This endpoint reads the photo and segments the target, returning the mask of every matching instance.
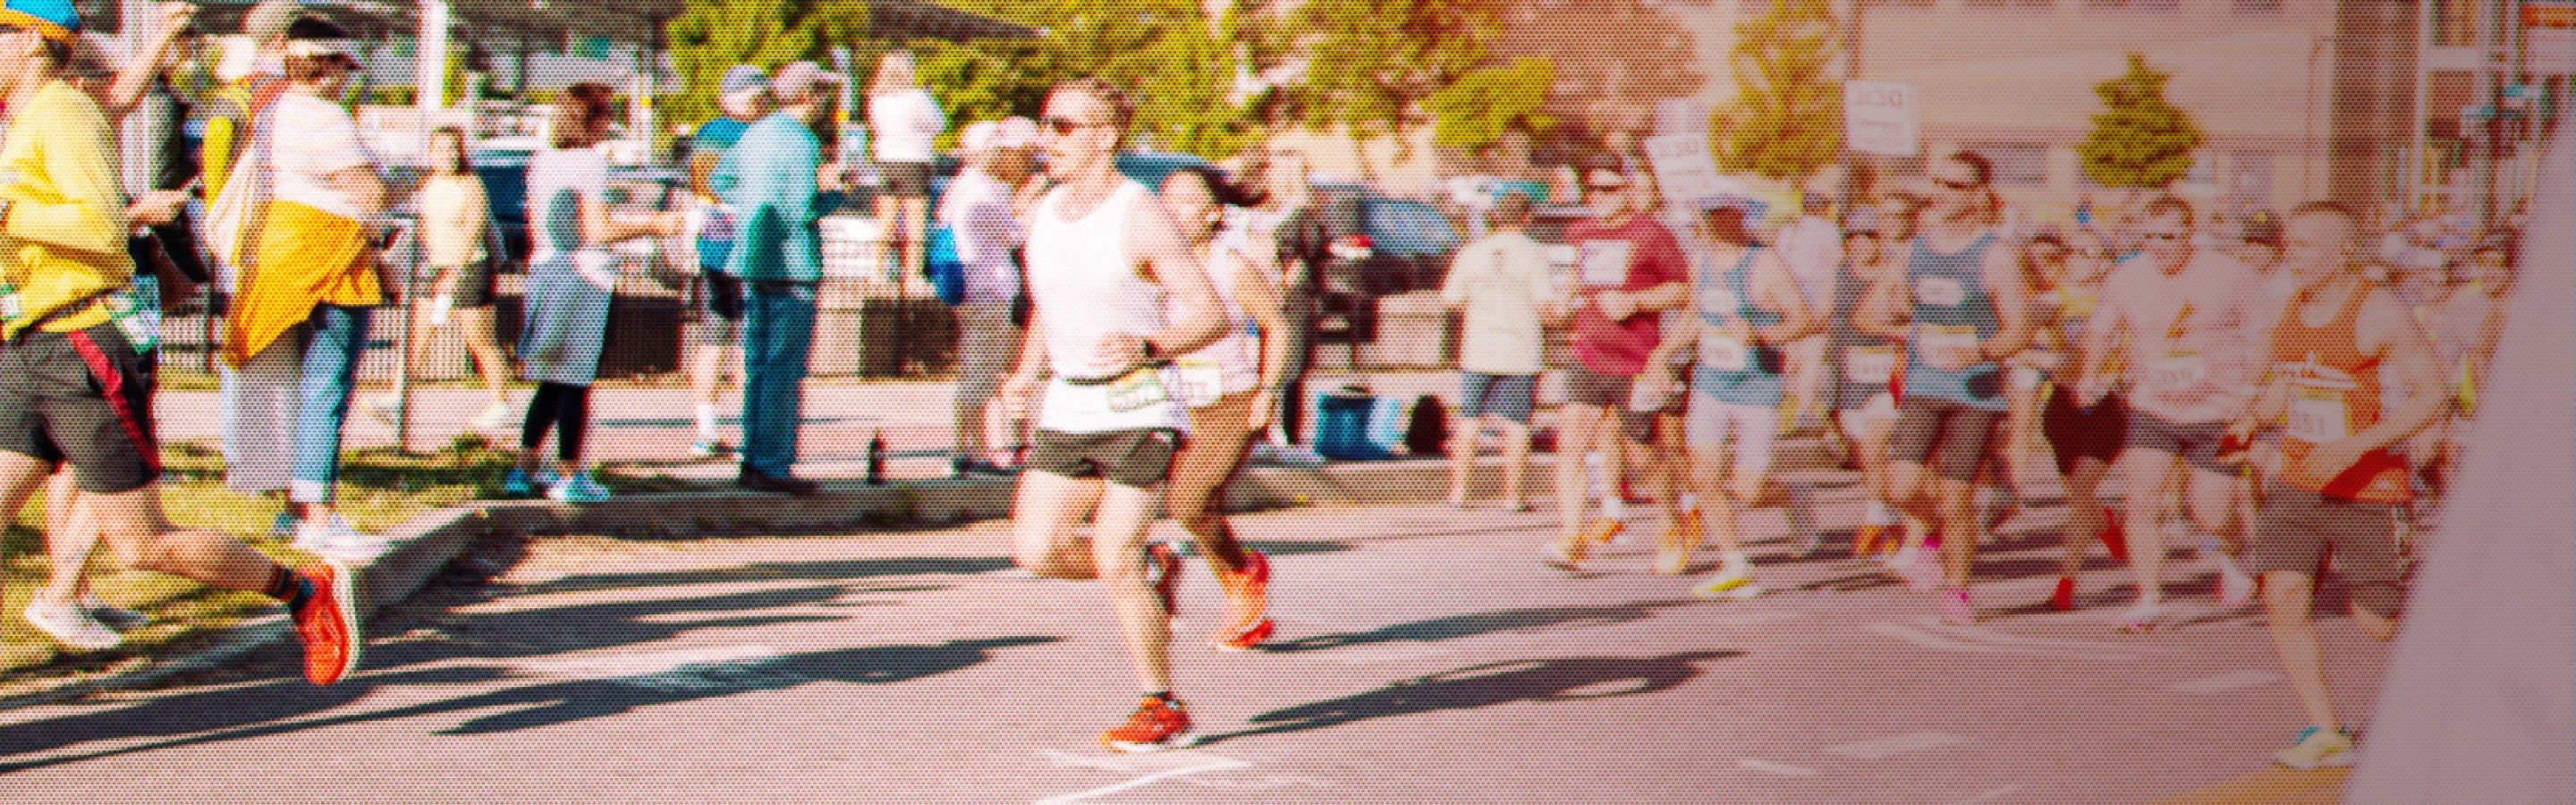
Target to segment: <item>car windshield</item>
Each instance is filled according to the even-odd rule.
[[[1439,212],[1427,204],[1418,201],[1383,199],[1367,205],[1367,230],[1376,249],[1393,254],[1410,257],[1432,256],[1446,253],[1459,242],[1459,235]]]

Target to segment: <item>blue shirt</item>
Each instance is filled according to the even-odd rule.
[[[703,124],[696,132],[693,139],[693,148],[699,153],[721,156],[733,147],[752,124],[727,116],[720,116]]]
[[[1736,405],[1778,406],[1784,393],[1776,349],[1747,341],[1710,352],[1710,336],[1703,335],[1703,351],[1690,383],[1693,389],[1718,401]],[[1700,321],[1708,328],[1729,329],[1738,320],[1753,328],[1777,325],[1783,318],[1776,312],[1760,307],[1751,296],[1753,266],[1761,248],[1747,248],[1738,263],[1722,272],[1703,265],[1694,287],[1694,310]]]
[[[1988,232],[1957,253],[1934,252],[1926,238],[1918,237],[1911,246],[1906,278],[1912,299],[1911,310],[1917,333],[1903,381],[1904,394],[1948,401],[1981,410],[1998,411],[2004,410],[2002,367],[1993,361],[1978,361],[1958,371],[1944,371],[1923,361],[1934,339],[1946,339],[1971,348],[2000,331],[2000,319],[1991,290],[1987,287],[1982,273],[1986,254],[1998,241]]]
[[[817,173],[821,165],[820,140],[804,122],[782,112],[751,125],[711,172],[708,185],[736,213],[736,244],[725,263],[724,271],[747,282],[774,281],[818,282],[822,277],[817,222],[830,208],[819,200]]]

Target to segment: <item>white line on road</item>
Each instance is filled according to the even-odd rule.
[[[1804,767],[1754,758],[1740,759],[1738,765],[1744,769],[1791,777],[1812,777],[1817,774],[1816,770]]]
[[[2021,791],[2025,786],[2017,784],[1989,790],[1973,798],[1956,803],[1956,805],[1982,805],[1999,801],[2005,797]]]
[[[1110,758],[1081,756],[1048,749],[1043,754],[1055,765],[1099,769],[1122,773],[1129,773],[1159,766],[1168,767],[1124,782],[1091,790],[1055,796],[1037,801],[1037,805],[1064,805],[1146,786],[1165,780],[1211,771],[1224,771],[1252,767],[1251,763],[1235,759],[1188,751]]]
[[[2213,695],[2269,685],[2280,680],[2280,675],[2271,671],[2243,670],[2174,684],[2166,687],[2170,691],[2203,695]]]
[[[1984,627],[1947,625],[1936,622],[1927,625],[1930,630],[1962,639],[1989,645],[2022,647],[2081,653],[2097,653],[2110,657],[2130,657],[2136,646],[2131,644],[2086,641],[2056,640],[2019,635]]]
[[[2000,646],[1966,642],[1905,625],[1882,622],[1871,624],[1870,628],[1878,633],[1923,647],[1939,650],[1985,654],[2002,654],[2121,663],[2134,663],[2137,658],[2133,655],[2067,651],[2018,646]]]
[[[1915,732],[1906,734],[1855,742],[1829,748],[1825,752],[1849,758],[1872,761],[1965,743],[1967,739],[1939,732]]]

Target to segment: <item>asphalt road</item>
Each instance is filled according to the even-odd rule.
[[[2224,793],[2255,778],[2315,786],[2330,779],[2264,771],[2302,721],[2253,612],[2208,612],[2207,578],[2186,560],[2172,577],[2193,618],[2159,635],[2123,637],[2108,625],[2129,595],[2124,571],[2099,558],[2087,578],[2087,610],[2046,613],[2056,542],[2048,512],[2010,524],[1981,564],[1980,626],[1940,626],[1932,601],[1842,558],[1857,504],[1829,496],[1820,519],[1835,535],[1809,560],[1768,544],[1755,552],[1772,595],[1745,602],[1694,602],[1686,580],[1651,575],[1643,542],[1601,552],[1586,573],[1564,574],[1535,561],[1553,516],[1431,506],[1282,512],[1243,518],[1239,530],[1276,558],[1279,634],[1261,654],[1217,654],[1201,645],[1222,606],[1216,583],[1195,561],[1185,589],[1177,685],[1209,742],[1192,750],[1148,756],[1110,755],[1092,737],[1123,719],[1135,695],[1113,622],[1094,585],[1035,580],[1010,567],[1002,524],[879,536],[626,542],[573,538],[485,546],[478,555],[509,568],[487,584],[443,583],[378,620],[364,671],[336,688],[310,688],[296,676],[291,648],[163,689],[0,713],[0,792],[28,802],[1393,802],[2102,803],[2152,801],[2219,787],[2196,802],[2292,801]],[[2364,719],[2386,652],[2336,618],[2324,626],[2335,680],[2351,718]]]

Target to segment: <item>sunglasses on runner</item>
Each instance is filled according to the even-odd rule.
[[[1057,136],[1068,136],[1083,129],[1093,127],[1093,124],[1086,123],[1061,116],[1047,116],[1041,119],[1040,123]]]

